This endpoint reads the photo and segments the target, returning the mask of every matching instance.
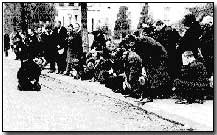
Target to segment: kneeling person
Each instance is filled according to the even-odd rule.
[[[33,58],[35,59],[29,59],[23,62],[19,70],[18,71],[17,75],[18,83],[18,89],[22,91],[39,91],[41,87],[39,83],[39,77],[41,74],[41,69],[40,65],[42,65],[42,60],[38,58]]]

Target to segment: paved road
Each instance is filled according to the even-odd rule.
[[[3,64],[3,114],[3,130],[6,131],[169,131],[167,130],[174,131],[186,130],[183,125],[164,120],[142,109],[125,102],[98,94],[83,91],[81,87],[50,77],[43,75],[40,78],[40,83],[42,84],[42,88],[40,92],[30,91],[25,92],[16,90],[17,84],[16,73],[20,64],[19,62],[11,59],[4,59]]]

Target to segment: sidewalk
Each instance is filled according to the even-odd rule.
[[[202,104],[196,104],[198,103],[191,104],[185,105],[187,104],[175,104],[176,99],[155,99],[154,102],[151,102],[143,104],[136,102],[134,98],[129,97],[125,98],[122,94],[118,93],[114,93],[111,89],[107,88],[103,85],[98,82],[93,82],[76,80],[71,77],[60,75],[53,73],[47,73],[47,70],[45,70],[41,73],[55,78],[72,84],[78,86],[79,89],[83,91],[99,94],[108,97],[113,98],[124,101],[139,107],[161,118],[175,123],[179,123],[185,126],[189,129],[193,129],[195,131],[213,131],[213,121],[214,123],[213,116],[213,100],[207,100]]]

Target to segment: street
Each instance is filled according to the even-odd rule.
[[[162,119],[152,114],[147,111],[128,103],[86,90],[78,85],[80,83],[86,83],[87,89],[91,89],[95,86],[89,82],[74,80],[75,81],[74,85],[48,76],[43,71],[39,81],[43,88],[39,92],[33,91],[17,91],[17,81],[16,74],[20,65],[19,61],[7,58],[4,58],[3,63],[3,130],[6,131],[169,131],[175,131],[186,130],[183,125]]]

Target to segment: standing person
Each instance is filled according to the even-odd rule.
[[[67,29],[61,25],[61,21],[57,21],[55,29],[53,30],[55,37],[56,42],[58,51],[57,60],[58,72],[56,73],[61,74],[63,74],[64,70],[65,72],[66,62],[66,54],[67,40],[66,42],[67,34]]]
[[[8,34],[4,34],[4,48],[5,56],[8,57],[8,51],[10,48],[10,39]]]
[[[21,53],[22,42],[22,38],[19,34],[18,31],[14,31],[16,32],[13,34],[16,34],[12,36],[13,48],[14,52],[16,56],[15,60],[16,60],[20,59]]]
[[[94,40],[92,44],[91,49],[94,49],[94,47],[96,51],[103,51],[106,45],[106,41],[104,36],[104,32],[100,29],[97,31],[93,31],[92,33],[94,36]]]
[[[69,33],[68,42],[67,59],[66,58],[67,64],[66,71],[65,75],[69,75],[71,70],[72,70],[73,67],[80,75],[78,76],[82,75],[80,74],[82,71],[81,58],[83,50],[82,45],[82,39],[80,29],[80,25],[76,23],[73,28],[73,25],[69,25],[69,30],[68,35]]]
[[[14,28],[13,31],[9,36],[10,40],[10,44],[12,51],[14,51],[14,47],[15,37],[17,35],[18,31],[17,32],[16,28]]]
[[[26,43],[28,47],[28,57],[31,59],[37,56],[39,51],[38,40],[36,35],[34,31],[34,29],[28,29],[28,33],[27,37],[26,41],[27,39]]]
[[[41,39],[44,45],[45,57],[46,60],[49,64],[50,62],[50,71],[48,72],[52,73],[55,72],[55,64],[56,58],[58,54],[57,49],[55,38],[55,34],[54,36],[51,25],[46,25],[45,28],[45,32],[41,35]]]
[[[196,21],[196,17],[192,14],[188,14],[184,16],[183,23],[185,27],[186,31],[184,35],[180,40],[179,45],[179,53],[181,58],[181,54],[186,51],[193,51],[193,54],[195,58],[198,58],[198,49],[200,46],[200,42],[199,37],[200,37],[202,33],[201,32],[201,27],[198,21]]]
[[[178,66],[177,68],[178,63],[176,61],[176,44],[180,38],[180,36],[178,32],[170,26],[165,25],[161,20],[160,20],[156,22],[156,29],[153,38],[162,45],[166,49],[168,57],[168,62],[167,64],[168,68],[168,72],[172,81],[175,78],[178,71]]]
[[[201,46],[201,52],[203,56],[204,60],[205,63],[204,63],[207,69],[207,70],[209,77],[213,76],[214,74],[214,49],[215,51],[214,46],[214,30],[213,21],[213,17],[209,16],[206,16],[201,23],[202,23],[202,28],[203,32],[201,38],[200,36]]]

